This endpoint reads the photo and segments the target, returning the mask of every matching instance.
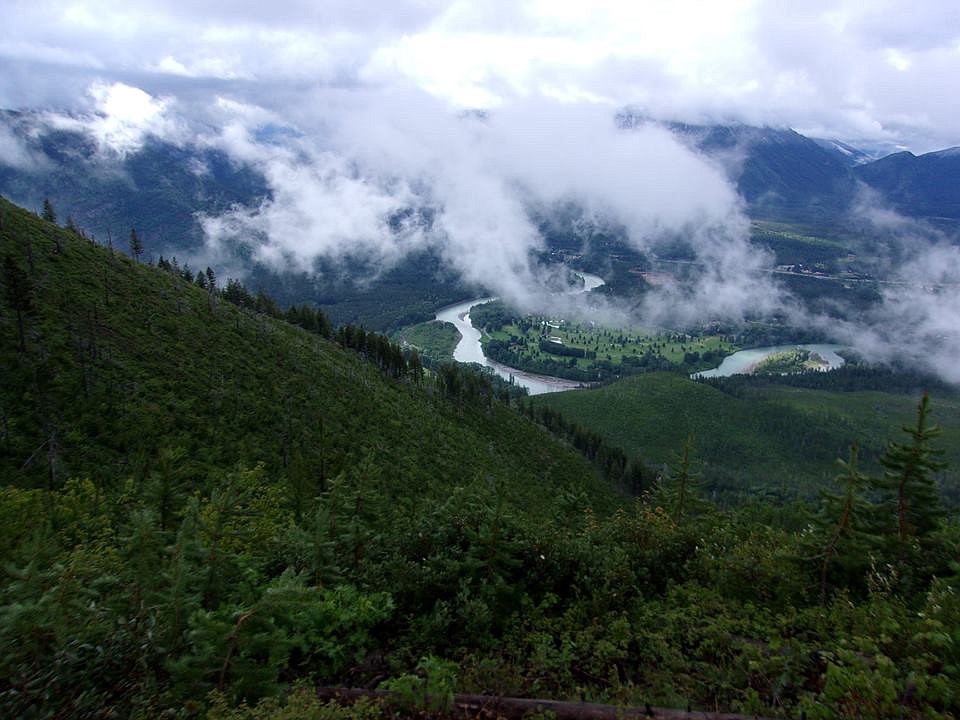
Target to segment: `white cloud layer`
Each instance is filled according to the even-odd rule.
[[[73,106],[77,89],[97,78],[108,85],[121,80],[162,96],[170,87],[196,94],[215,88],[282,112],[299,91],[319,84],[338,87],[414,85],[457,107],[494,107],[543,96],[567,101],[636,105],[656,116],[693,120],[735,118],[756,123],[783,124],[848,140],[899,143],[919,151],[958,144],[960,97],[952,88],[960,70],[960,5],[952,0],[814,0],[786,5],[778,0],[598,0],[588,3],[565,0],[395,0],[372,3],[293,0],[281,3],[148,1],[132,4],[115,0],[42,0],[0,4],[0,106]]]
[[[648,313],[689,321],[707,307],[714,318],[740,319],[746,311],[770,310],[777,294],[758,272],[769,260],[751,249],[740,200],[721,171],[656,124],[628,131],[618,130],[608,108],[543,101],[516,103],[484,117],[453,115],[445,105],[420,92],[355,93],[335,105],[325,93],[303,100],[302,116],[312,118],[288,149],[256,143],[247,108],[213,142],[264,172],[273,196],[255,209],[239,208],[225,216],[204,218],[212,249],[221,251],[238,242],[251,243],[255,259],[277,268],[311,269],[315,258],[339,260],[357,256],[387,267],[414,249],[434,248],[466,279],[528,307],[542,301],[542,270],[533,259],[543,240],[528,210],[573,202],[592,216],[623,226],[631,243],[648,252],[664,241],[687,240],[697,261],[707,268],[702,285],[711,302],[695,310],[702,297],[674,297],[668,307],[648,307]]]
[[[92,112],[80,114],[47,113],[45,117],[51,126],[63,129],[85,131],[93,137],[101,150],[121,156],[138,150],[149,136],[156,136],[172,142],[182,141],[185,131],[185,123],[171,111],[172,100],[168,98],[156,98],[141,89],[118,82],[110,84],[94,82],[88,91]]]

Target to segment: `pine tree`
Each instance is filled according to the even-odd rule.
[[[3,266],[3,274],[4,292],[7,303],[16,312],[20,347],[20,352],[26,352],[25,316],[33,310],[32,291],[32,286],[29,278],[11,254],[7,253],[4,257]]]
[[[135,229],[132,227],[129,237],[129,247],[132,255],[137,262],[139,262],[139,257],[143,254],[144,250],[142,243]]]
[[[814,524],[817,528],[816,558],[820,561],[820,585],[821,603],[825,602],[827,597],[828,578],[831,567],[837,566],[844,571],[846,585],[857,576],[862,577],[862,572],[866,567],[870,546],[875,538],[869,531],[874,509],[872,505],[861,496],[870,479],[858,470],[858,447],[854,444],[850,449],[848,461],[837,459],[841,472],[834,477],[841,492],[834,494],[823,491],[821,495],[821,506]]]
[[[890,442],[879,462],[886,470],[877,484],[886,497],[885,505],[898,540],[903,543],[912,538],[924,537],[937,527],[943,513],[933,475],[947,466],[939,459],[944,450],[931,447],[931,442],[942,433],[939,426],[928,427],[929,396],[924,394],[918,406],[916,426],[902,428],[911,438],[905,443]]]
[[[667,508],[675,522],[680,522],[685,515],[693,514],[702,506],[703,502],[699,492],[701,475],[696,468],[697,464],[693,456],[693,436],[688,436],[680,452],[675,455],[674,462],[660,482],[659,492]]]
[[[52,203],[49,198],[45,198],[43,202],[43,209],[41,215],[42,219],[52,223],[57,223],[57,216]]]

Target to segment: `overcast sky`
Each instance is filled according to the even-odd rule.
[[[654,116],[687,120],[737,120],[790,126],[806,133],[855,141],[898,143],[918,152],[960,144],[960,3],[955,0],[625,0],[487,0],[467,2],[436,0],[275,0],[88,0],[84,1],[6,0],[0,4],[0,107],[102,109],[104,87],[120,82],[177,103],[181,110],[201,107],[213,97],[254,105],[288,116],[302,91],[327,88],[342,92],[416,87],[454,108],[492,108],[543,98],[617,108],[629,103]]]

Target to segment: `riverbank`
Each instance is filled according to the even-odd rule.
[[[552,376],[529,373],[487,358],[482,345],[482,332],[474,327],[470,319],[470,311],[475,306],[496,300],[496,297],[486,297],[467,301],[443,308],[435,316],[436,321],[452,324],[460,333],[461,339],[454,350],[453,357],[457,362],[474,363],[489,368],[502,378],[526,388],[531,395],[536,395],[586,387],[587,383]],[[586,273],[578,273],[584,280],[584,286],[573,294],[585,293],[604,284],[603,278]]]
[[[846,346],[832,344],[803,344],[801,345],[783,345],[754,348],[739,351],[726,357],[717,368],[691,374],[691,378],[727,377],[737,374],[751,374],[762,364],[764,360],[775,354],[801,349],[814,353],[826,363],[820,371],[832,370],[842,366],[846,360],[837,353]]]

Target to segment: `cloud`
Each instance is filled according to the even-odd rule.
[[[550,97],[568,101],[637,105],[656,117],[697,121],[735,118],[743,121],[811,128],[844,140],[898,143],[922,151],[959,143],[955,124],[960,98],[951,88],[960,70],[960,5],[950,0],[906,4],[905,0],[814,0],[785,11],[777,0],[659,1],[598,0],[589,4],[540,1],[399,0],[375,3],[294,1],[285,3],[148,1],[132,5],[115,0],[38,0],[0,5],[0,23],[7,39],[0,50],[0,61],[9,71],[0,82],[0,106],[29,107],[53,101],[71,108],[77,99],[62,89],[75,89],[78,78],[133,84],[156,96],[171,86],[236,94],[280,112],[288,110],[300,90],[317,86],[381,88],[411,84],[459,107],[501,107],[522,99]]]
[[[647,296],[644,317],[685,323],[712,316],[736,319],[751,313],[796,312],[792,300],[764,272],[773,261],[750,244],[740,201],[721,171],[654,123],[627,133],[615,129],[612,110],[630,104],[649,117],[693,122],[738,121],[790,126],[858,143],[908,146],[916,152],[956,144],[960,95],[952,90],[960,68],[960,5],[949,0],[812,0],[789,9],[774,0],[592,2],[431,0],[291,2],[148,0],[135,6],[115,0],[41,0],[0,4],[0,106],[50,109],[50,123],[91,133],[105,155],[129,155],[151,137],[225,149],[234,160],[259,168],[272,191],[262,204],[203,219],[212,250],[225,257],[237,242],[272,267],[314,269],[317,257],[335,264],[356,257],[386,267],[413,251],[432,247],[467,279],[528,306],[544,300],[535,292],[548,270],[533,261],[543,242],[529,210],[574,202],[590,216],[623,228],[636,249],[654,254],[664,242],[688,245],[696,284],[669,286]],[[800,318],[883,348],[930,346],[952,350],[955,298],[949,278],[929,274],[955,265],[948,244],[865,198],[856,221],[872,223],[877,268],[895,275],[877,314],[847,328],[816,318]],[[0,135],[0,152],[10,164],[32,161],[8,134]],[[487,108],[485,119],[462,110]]]
[[[0,125],[0,165],[33,172],[46,169],[49,165],[45,157],[32,151],[22,139],[14,134],[7,125]]]
[[[157,98],[142,90],[119,82],[110,84],[95,82],[88,91],[94,112],[80,115],[66,115],[58,113],[48,113],[45,119],[52,126],[57,128],[85,132],[95,139],[101,151],[112,153],[122,157],[139,149],[148,136],[155,136],[176,143],[181,141],[184,133],[184,124],[171,110],[174,101],[169,98]]]
[[[237,112],[215,142],[235,157],[260,169],[271,188],[271,197],[255,209],[243,208],[203,220],[212,251],[227,255],[239,244],[246,245],[254,259],[275,268],[312,272],[318,259],[336,264],[353,257],[369,260],[382,270],[415,250],[434,249],[469,283],[486,288],[527,309],[557,301],[544,297],[551,270],[536,261],[544,242],[530,211],[573,203],[593,218],[625,228],[627,240],[641,252],[655,252],[664,244],[687,243],[700,276],[697,290],[649,300],[644,310],[648,317],[686,322],[708,319],[738,320],[751,313],[773,312],[780,291],[762,271],[771,259],[751,246],[741,202],[722,171],[658,125],[650,124],[627,131],[618,128],[608,107],[539,100],[514,104],[482,116],[457,114],[425,92],[409,90],[332,95],[324,92],[304,99],[299,117],[312,124],[295,128],[284,147],[256,141],[259,126],[273,118],[248,107],[219,102],[218,108]]]
[[[869,230],[870,246],[862,251],[873,265],[872,272],[884,279],[879,283],[881,302],[863,314],[848,312],[845,322],[830,318],[812,317],[808,322],[823,329],[841,341],[850,344],[872,362],[907,364],[933,373],[950,382],[960,384],[960,370],[955,359],[960,355],[960,248],[940,231],[923,222],[901,216],[883,205],[875,193],[864,190],[853,212],[852,220]]]

